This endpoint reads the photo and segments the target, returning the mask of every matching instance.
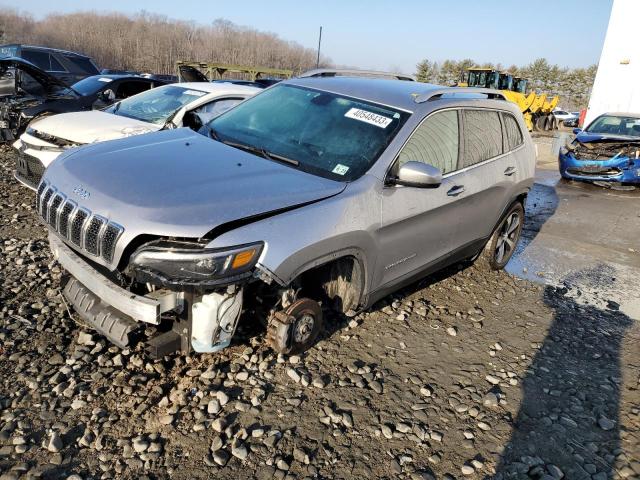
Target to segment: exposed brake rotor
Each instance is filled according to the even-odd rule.
[[[296,301],[284,310],[274,313],[269,319],[267,328],[266,341],[274,351],[285,354],[298,353],[310,348],[313,344],[322,328],[322,311],[318,302],[307,298],[303,298]]]

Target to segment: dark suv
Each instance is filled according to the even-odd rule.
[[[21,58],[30,62],[41,69],[62,80],[66,84],[70,85],[86,77],[99,74],[99,70],[91,58],[74,52],[38,46],[32,46],[17,44],[0,45],[0,58],[9,57],[16,57]]]

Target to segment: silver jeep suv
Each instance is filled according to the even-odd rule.
[[[49,240],[54,256],[69,274],[63,294],[87,323],[121,347],[144,338],[153,356],[176,351],[216,352],[230,343],[241,315],[245,322],[263,320],[267,325],[266,341],[279,353],[300,352],[314,343],[322,327],[322,310],[332,308],[349,315],[368,307],[392,291],[448,265],[478,258],[494,269],[503,268],[516,248],[524,218],[524,200],[533,183],[535,153],[519,110],[496,91],[442,87],[410,81],[335,76],[331,78],[299,78],[277,84],[206,124],[199,133],[183,128],[95,144],[68,151],[48,168],[37,191],[37,210],[50,231]]]

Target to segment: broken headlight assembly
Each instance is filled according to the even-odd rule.
[[[251,276],[253,268],[258,260],[264,244],[260,242],[224,249],[208,249],[198,243],[175,241],[160,240],[145,244],[132,254],[128,269],[132,271],[138,281],[157,283],[166,286],[211,286],[227,284],[245,279]]]

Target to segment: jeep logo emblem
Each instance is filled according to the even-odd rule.
[[[90,194],[90,192],[86,190],[85,190],[80,184],[73,189],[73,193],[84,199],[85,199],[89,198]]]

